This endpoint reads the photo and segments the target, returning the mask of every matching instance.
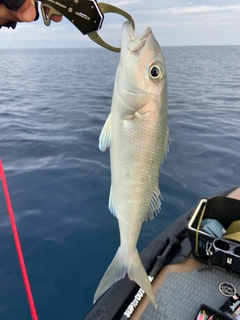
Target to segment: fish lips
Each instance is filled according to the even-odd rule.
[[[123,24],[122,34],[121,45],[121,58],[123,58],[128,55],[131,54],[135,54],[133,55],[139,56],[148,42],[151,41],[151,38],[155,39],[151,28],[147,27],[141,36],[137,37],[135,33],[132,25],[127,21]]]

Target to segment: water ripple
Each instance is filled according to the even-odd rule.
[[[117,221],[108,211],[108,198],[110,185],[109,152],[102,153],[98,149],[98,137],[110,110],[114,79],[119,55],[98,49],[35,50],[1,51],[0,69],[3,82],[0,88],[0,156],[3,161],[17,223],[39,315],[42,319],[80,319],[92,305],[92,299],[96,286],[112,257],[119,243]],[[187,47],[163,48],[167,63],[169,90],[169,122],[171,139],[170,150],[161,170],[160,187],[163,198],[161,213],[154,221],[144,224],[139,243],[140,250],[155,236],[181,214],[190,208],[201,197],[207,197],[240,184],[239,164],[240,136],[240,93],[239,89],[240,73],[240,47],[228,47]],[[1,244],[0,277],[2,288],[0,295],[0,318],[24,320],[30,317],[23,289],[3,196],[0,192],[0,240]]]

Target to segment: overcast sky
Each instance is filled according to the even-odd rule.
[[[211,1],[203,0],[190,1],[184,0],[124,0],[120,1],[116,0],[105,0],[103,1],[119,7],[124,10],[130,13],[136,22],[136,30],[137,34],[141,33],[147,26],[151,27],[155,35],[161,46],[202,45],[240,45],[240,1],[228,0]],[[37,22],[18,24],[16,30],[9,30],[3,27],[0,31],[0,48],[35,48],[58,47],[91,47],[96,46],[88,37],[81,34],[76,27],[66,19],[59,23],[52,23],[50,27],[45,27],[41,16]],[[114,45],[119,45],[120,41],[121,26],[124,19],[115,14],[105,14],[104,22],[100,34],[106,41]]]

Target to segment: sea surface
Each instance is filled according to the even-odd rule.
[[[110,110],[114,79],[120,55],[101,49],[44,49],[38,50],[0,50],[0,155],[2,159],[24,256],[39,319],[50,320],[69,320],[82,319],[92,306],[93,297],[99,281],[112,259],[119,244],[119,235],[117,221],[108,211],[108,201],[110,182],[109,152],[102,153],[98,148],[98,137]],[[144,223],[138,245],[140,251],[156,236],[178,217],[193,206],[200,197],[209,197],[240,184],[240,46],[223,47],[175,47],[163,48],[168,70],[169,104],[169,120],[171,144],[160,175],[160,188],[163,198],[161,214],[152,221]],[[2,190],[0,185],[0,320],[26,320],[31,318],[24,289]]]

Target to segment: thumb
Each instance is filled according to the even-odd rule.
[[[31,22],[35,19],[36,15],[36,12],[34,2],[33,0],[26,0],[24,4],[16,11],[12,11],[12,13],[17,19],[18,20],[24,22]]]

